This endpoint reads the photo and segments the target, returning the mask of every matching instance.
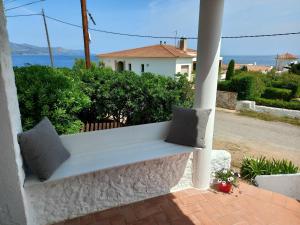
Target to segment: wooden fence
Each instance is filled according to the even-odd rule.
[[[81,131],[84,132],[94,131],[98,130],[111,129],[121,127],[123,126],[122,123],[113,121],[109,121],[107,122],[89,122],[84,124],[84,126]]]

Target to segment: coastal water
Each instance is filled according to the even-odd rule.
[[[269,55],[267,56],[221,56],[223,57],[223,61],[226,65],[232,59],[234,59],[236,63],[243,64],[252,64],[256,63],[258,65],[270,65],[274,66],[275,64],[275,56],[273,55]],[[12,56],[13,64],[14,66],[18,66],[33,65],[37,64],[40,65],[50,65],[50,61],[49,56],[45,55],[14,55]],[[76,58],[84,58],[84,56],[71,56],[55,55],[54,58],[54,65],[57,67],[72,67]],[[95,55],[91,55],[91,60],[96,62],[99,60]]]
[[[50,59],[48,55],[12,55],[13,66],[17,66],[36,65],[50,65]],[[74,56],[58,55],[54,55],[54,63],[55,67],[66,67],[70,68],[74,65],[75,59],[81,58],[84,58],[84,56],[78,55]],[[98,60],[96,56],[92,54],[91,59],[91,60],[97,62]]]

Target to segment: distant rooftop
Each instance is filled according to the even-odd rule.
[[[271,66],[263,65],[247,64],[235,64],[235,68],[233,68],[237,70],[243,68],[244,66],[247,67],[248,71],[258,72],[262,72],[269,71],[274,67]],[[221,70],[227,70],[228,66],[227,64],[222,64],[221,68],[223,69]]]
[[[187,48],[186,51],[182,50],[181,49],[171,45],[163,44],[158,44],[160,45],[155,45],[138,48],[131,49],[120,51],[113,52],[109,53],[100,54],[96,55],[101,58],[192,58],[196,57],[196,50]]]
[[[283,54],[277,55],[276,59],[282,59],[286,60],[293,59],[297,59],[299,58],[295,55],[289,53],[285,53]]]

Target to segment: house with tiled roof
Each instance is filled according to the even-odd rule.
[[[276,61],[276,70],[281,71],[282,71],[291,64],[293,63],[297,63],[298,57],[295,55],[289,53],[285,53],[283,54],[277,55],[275,59]]]
[[[196,64],[196,51],[192,49],[187,48],[187,40],[182,37],[179,42],[178,46],[169,45],[165,43],[160,42],[160,44],[138,48],[102,54],[97,55],[100,60],[104,63],[106,67],[110,67],[116,71],[125,71],[123,70],[133,71],[138,74],[149,72],[159,74],[166,76],[173,76],[178,73],[187,74],[190,79],[191,77],[192,71],[195,70]]]

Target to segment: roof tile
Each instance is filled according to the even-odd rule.
[[[160,45],[147,46],[145,47],[137,48],[126,50],[113,52],[109,53],[100,54],[96,55],[101,58],[191,58],[196,57],[196,51],[192,49],[187,49],[187,51],[184,51],[171,45],[162,44]]]

